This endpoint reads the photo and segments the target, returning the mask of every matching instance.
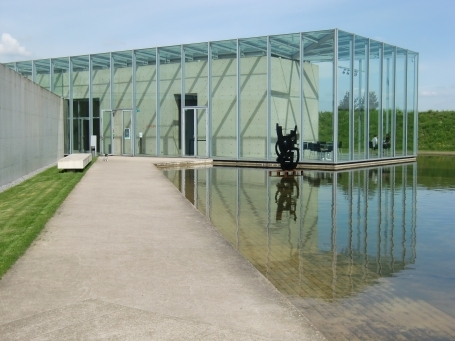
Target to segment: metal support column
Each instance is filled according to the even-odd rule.
[[[393,75],[394,73],[393,82],[393,89],[392,108],[393,106],[391,121],[392,119],[391,126],[392,127],[391,134],[391,156],[395,157],[396,153],[396,83],[397,69],[396,65],[397,61],[397,49],[395,46],[394,51],[394,53],[393,58],[394,56]],[[382,55],[382,60],[383,58],[383,53]]]
[[[90,55],[88,56],[89,62],[89,85],[88,83],[89,100],[89,148],[91,148],[91,136],[94,135],[93,126],[93,74],[93,67],[92,56]],[[96,133],[99,134],[99,132]],[[99,146],[96,147],[99,148]]]
[[[74,133],[73,124],[73,65],[71,57],[68,57],[69,69],[69,133],[70,137],[69,140],[69,151],[68,149],[69,154],[73,154],[73,131]]]
[[[237,93],[236,98],[237,96],[236,107],[236,129],[237,141],[236,139],[237,145],[237,159],[240,159],[241,155],[241,137],[240,122],[241,124],[240,117],[240,110],[241,98],[240,94],[241,86],[240,82],[241,68],[240,60],[241,56],[241,48],[239,39],[237,39],[236,43],[237,47],[237,51],[236,70],[237,71],[236,78],[236,89]]]
[[[299,147],[301,151],[301,159],[303,159],[305,151],[303,148],[303,136],[304,128],[303,124],[304,120],[303,121],[304,113],[304,71],[303,69],[304,65],[303,60],[304,54],[304,50],[303,33],[300,33],[299,40],[300,44],[300,48],[299,68],[300,69],[299,76],[300,82],[299,87],[300,85],[299,98],[299,127],[300,131],[299,138]]]
[[[133,156],[137,155],[137,139],[136,124],[137,120],[136,118],[137,114],[136,103],[136,54],[135,50],[132,50],[132,104],[131,106],[133,110],[132,111],[132,133],[131,135],[133,147],[132,145],[132,154]]]
[[[159,48],[156,48],[156,102],[156,156],[160,156],[161,154],[161,149],[160,128],[160,75],[160,59]]]
[[[384,86],[384,43],[382,43],[380,49],[379,53],[380,65],[380,87],[378,115],[378,128],[379,132],[378,137],[378,151],[379,155],[383,155],[383,143],[384,139],[383,132],[383,115],[384,109],[383,111],[384,95],[383,97],[384,90],[383,92]]]
[[[407,123],[408,113],[408,50],[406,50],[405,61],[405,88],[404,95],[405,99],[403,117],[403,148],[403,155],[408,155],[407,141],[408,133]]]
[[[267,95],[266,93],[267,99],[267,135],[266,142],[267,140],[266,153],[267,151],[266,159],[271,161],[271,47],[270,36],[267,36],[267,58],[266,56],[267,64]]]
[[[368,131],[369,133],[370,119],[369,95],[370,73],[370,39],[368,39],[365,47],[366,55],[366,78],[365,101],[365,115],[364,138],[364,144],[365,158],[369,159],[369,136]]]
[[[213,125],[212,118],[212,45],[209,41],[208,46],[208,77],[207,82],[208,94],[207,92],[208,99],[206,115],[206,122],[207,126],[206,130],[207,132],[206,141],[206,156],[210,158],[212,157],[212,142],[213,144],[212,137],[213,139],[212,132],[212,123]]]
[[[185,127],[186,121],[185,117],[186,115],[184,109],[186,103],[185,98],[185,52],[184,47],[185,46],[181,45],[181,101],[180,105],[181,105],[180,109],[181,113],[181,127],[180,125],[181,134],[180,139],[181,137],[181,156],[185,156],[186,145],[185,136]],[[196,138],[195,136],[195,140],[196,142]],[[195,152],[196,154],[196,149]]]
[[[333,78],[333,123],[332,121],[333,129],[333,147],[338,146],[338,95],[337,91],[338,87],[338,79],[337,75],[338,69],[338,29],[334,29],[334,45]],[[333,152],[333,162],[336,163],[338,162],[338,153]]]
[[[350,72],[349,77],[350,75],[349,100],[349,104],[350,102],[349,109],[349,159],[354,160],[355,145],[354,122],[355,109],[354,98],[354,50],[355,52],[354,45],[355,47],[354,35],[351,39],[350,50]]]
[[[49,90],[53,93],[55,93],[54,79],[53,64],[52,59],[49,59],[49,70],[50,84],[50,88]]]

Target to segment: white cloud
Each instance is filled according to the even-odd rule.
[[[18,41],[11,36],[11,35],[7,33],[3,33],[0,40],[0,55],[26,56],[30,56],[32,54],[25,47],[20,45]]]

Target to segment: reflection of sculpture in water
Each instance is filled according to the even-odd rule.
[[[283,136],[282,128],[277,122],[276,127],[277,135],[278,139],[275,146],[275,150],[277,155],[277,162],[279,162],[283,170],[290,170],[295,169],[298,163],[300,155],[299,156],[300,151],[295,145],[297,142],[297,126],[295,126],[295,129],[290,131],[288,135]]]
[[[297,182],[294,177],[282,177],[280,183],[277,183],[277,191],[275,195],[275,202],[277,205],[276,220],[278,221],[282,219],[282,212],[288,211],[295,221],[297,220],[296,211],[296,201],[299,197],[299,187]]]

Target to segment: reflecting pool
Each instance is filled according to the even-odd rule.
[[[356,170],[331,172],[308,170],[297,176],[281,176],[274,170],[221,167],[165,170],[164,173],[197,209],[201,211],[230,243],[283,294],[330,340],[455,340],[455,157],[433,157],[419,157],[417,163]]]

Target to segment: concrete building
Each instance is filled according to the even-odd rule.
[[[36,171],[56,163],[58,159],[63,157],[64,135],[63,129],[64,125],[64,114],[67,110],[63,99],[4,66],[0,64],[0,191],[8,187],[11,183]]]
[[[90,136],[96,136],[98,152],[116,155],[147,156],[186,156],[209,157],[221,160],[276,161],[276,123],[281,124],[286,134],[297,125],[299,133],[298,143],[301,150],[301,162],[333,164],[360,162],[384,158],[391,159],[415,158],[417,151],[417,111],[418,53],[336,29],[330,30],[218,41],[96,54],[7,63],[7,66],[66,100],[68,113],[65,117],[64,150],[66,154],[90,151]],[[375,135],[381,143],[371,147],[371,141]]]

